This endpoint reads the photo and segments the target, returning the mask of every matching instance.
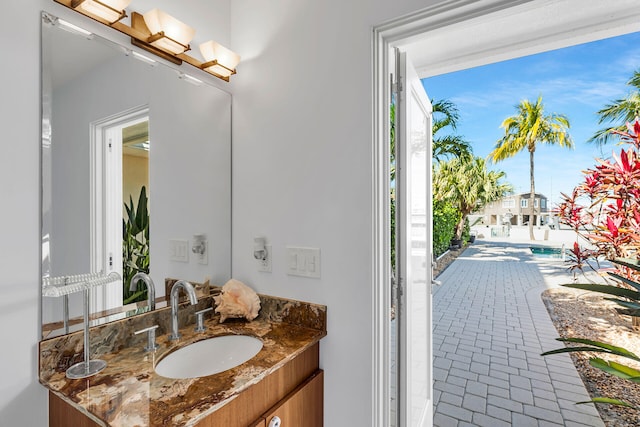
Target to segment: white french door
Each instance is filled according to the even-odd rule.
[[[398,403],[399,427],[420,427],[433,425],[432,348],[432,305],[431,295],[432,273],[432,205],[431,192],[432,108],[421,82],[405,53],[396,50],[397,81],[396,110],[396,273],[398,284]]]

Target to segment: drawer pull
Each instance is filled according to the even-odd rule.
[[[274,416],[271,420],[268,426],[269,427],[281,427],[281,420],[278,416]]]

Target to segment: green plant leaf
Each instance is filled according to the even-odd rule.
[[[640,376],[640,371],[625,365],[620,364],[612,361],[607,361],[600,358],[593,357],[589,361],[590,365],[603,371],[620,378],[627,379],[635,378]]]
[[[561,286],[572,288],[591,291],[601,293],[612,295],[620,297],[624,297],[633,300],[640,301],[640,292],[634,291],[629,289],[616,287],[617,286],[594,284],[565,284]]]
[[[599,403],[617,405],[632,408],[637,410],[640,409],[629,403],[618,399],[603,397],[596,397],[589,401],[586,401],[576,402],[576,404]]]
[[[137,291],[135,292],[125,299],[123,301],[123,305],[138,301],[138,298],[142,296],[147,292],[145,291]]]
[[[622,347],[614,346],[613,345],[597,341],[581,338],[559,338],[556,340],[563,342],[568,342],[588,345],[603,349],[608,352],[635,360],[640,361],[640,359],[638,356]]]
[[[575,346],[571,347],[566,347],[545,352],[541,353],[541,356],[545,356],[550,355],[563,353],[582,352],[599,352],[604,353],[611,354],[611,352],[607,350],[595,347],[582,347]]]
[[[139,231],[144,230],[148,224],[147,199],[146,194],[146,190],[145,186],[142,186],[139,197],[137,207],[137,211],[136,215],[135,222]]]
[[[634,312],[640,310],[640,303],[626,301],[615,298],[605,298],[605,300],[611,301],[616,303],[630,310],[628,311],[630,312]],[[629,314],[633,316],[638,316],[638,314]]]
[[[616,273],[610,272],[608,272],[608,275],[634,288],[639,291],[640,291],[640,283],[634,281],[624,277]]]

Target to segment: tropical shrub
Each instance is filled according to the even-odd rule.
[[[446,161],[439,161],[434,170],[433,185],[434,201],[444,201],[449,203],[461,213],[455,231],[455,239],[462,239],[466,219],[468,215],[489,203],[500,199],[513,189],[511,184],[501,182],[505,175],[503,171],[488,171],[485,159],[479,157],[455,158]]]
[[[436,257],[440,256],[449,248],[451,239],[454,237],[456,224],[458,223],[460,216],[459,211],[450,203],[443,201],[435,201],[433,205],[433,252]]]
[[[463,242],[468,243],[470,239],[470,226],[469,219],[468,216],[465,220],[462,234],[462,238]]]
[[[589,260],[601,258],[612,260],[614,264],[613,270],[608,272],[610,279],[607,284],[583,283],[571,283],[564,286],[611,295],[608,299],[619,305],[618,313],[633,316],[634,325],[639,324],[640,314],[640,225],[640,122],[637,118],[633,124],[627,124],[628,132],[613,130],[621,139],[621,143],[628,146],[610,160],[597,159],[596,167],[585,171],[585,180],[569,195],[562,194],[563,200],[557,210],[560,222],[571,227],[577,235],[590,243],[591,248],[583,248],[576,241],[570,255],[571,263],[570,270],[574,272],[574,280],[577,272],[583,272],[587,269],[596,269],[598,265]],[[568,338],[561,341],[580,345],[543,353],[544,355],[566,352],[594,352],[617,355],[636,361],[640,358],[626,349],[605,343],[577,338]],[[640,371],[629,366],[591,356],[589,364],[606,372],[636,383],[640,383]],[[633,406],[617,398],[597,397],[592,402]]]

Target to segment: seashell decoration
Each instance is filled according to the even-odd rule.
[[[235,279],[230,279],[222,288],[222,293],[218,296],[214,296],[214,300],[216,305],[215,312],[221,314],[220,323],[224,322],[228,318],[245,318],[250,321],[257,317],[261,306],[260,300],[257,294],[250,287]]]

